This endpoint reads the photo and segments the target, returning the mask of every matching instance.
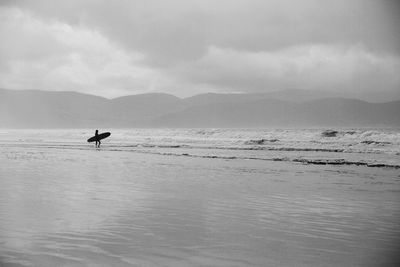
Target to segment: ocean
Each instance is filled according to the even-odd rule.
[[[99,129],[111,132],[111,136],[103,140],[100,149],[85,141],[94,134],[94,129],[23,130],[0,129],[0,266],[399,266],[400,259],[397,255],[400,243],[400,129],[312,129]]]

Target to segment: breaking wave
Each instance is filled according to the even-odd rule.
[[[114,151],[128,151],[144,153],[168,153],[175,155],[230,159],[289,161],[306,164],[325,165],[354,165],[372,167],[386,167],[397,168],[400,163],[400,129],[131,129],[119,130],[114,128],[112,137],[104,140],[101,150]],[[0,146],[9,146],[34,147],[61,149],[94,149],[90,144],[86,143],[86,135],[92,135],[90,131],[78,130],[26,131],[8,130],[1,133]]]
[[[371,167],[400,169],[400,165],[393,164],[377,163],[372,163],[361,161],[351,161],[343,159],[317,159],[295,158],[282,157],[280,158],[277,157],[273,158],[265,158],[251,157],[229,156],[207,155],[198,155],[186,153],[179,154],[171,153],[156,153],[156,154],[172,156],[182,156],[200,158],[215,159],[234,160],[234,159],[251,160],[277,161],[294,162],[306,164],[319,165],[350,165]]]
[[[260,139],[256,140],[252,140],[246,141],[244,143],[247,145],[263,145],[269,143],[274,143],[280,141],[277,139]]]

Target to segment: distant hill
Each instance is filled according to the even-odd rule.
[[[112,100],[96,96],[83,94],[74,92],[53,92],[34,90],[29,90],[17,91],[0,89],[0,127],[47,128],[60,128],[93,127],[99,126],[108,127],[124,127],[147,126],[152,119],[156,117],[170,112],[177,111],[180,106],[181,99],[171,95],[154,93],[128,96],[117,98]]]
[[[148,94],[132,95],[109,100],[107,104],[104,108],[108,114],[112,114],[115,118],[114,120],[119,126],[124,127],[131,125],[133,127],[137,125],[143,126],[148,125],[153,118],[172,112],[182,110],[182,100],[179,98],[172,95],[160,93],[150,93]]]
[[[33,90],[19,91],[0,89],[0,128],[71,128],[132,127],[275,127],[342,126],[354,127],[359,126],[369,126],[396,127],[400,126],[400,101],[384,103],[371,103],[359,100],[335,97],[331,97],[326,93],[306,91],[285,91],[261,94],[203,94],[183,99],[167,94],[158,93],[134,95],[112,99],[72,92],[53,92]]]
[[[47,127],[80,127],[91,126],[100,122],[105,123],[112,118],[105,114],[99,116],[98,111],[101,111],[108,103],[107,99],[95,96],[72,92],[52,92],[33,90],[18,91],[10,90],[0,90],[0,127],[46,128]]]
[[[337,97],[341,96],[337,93],[328,91],[306,90],[298,90],[293,89],[291,90],[287,90],[275,91],[266,93],[236,94],[228,94],[208,93],[196,95],[183,100],[187,106],[196,106],[208,104],[221,103],[229,103],[246,102],[259,100],[264,99],[275,99],[292,102],[303,102],[318,99],[332,97]]]
[[[191,107],[181,111],[165,115],[155,120],[155,125],[174,127],[265,127],[269,126],[290,127],[313,126],[347,126],[351,127],[360,126],[400,126],[400,106],[400,101],[387,103],[370,103],[358,100],[339,98],[326,98],[299,103],[285,101],[274,99],[267,99],[245,102],[211,104]]]

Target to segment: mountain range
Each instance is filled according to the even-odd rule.
[[[12,90],[0,89],[0,128],[100,128],[119,127],[123,128],[140,127],[319,127],[323,126],[362,127],[400,127],[400,101],[395,101],[383,103],[372,103],[356,99],[343,98],[331,93],[319,91],[297,90],[288,90],[266,93],[244,94],[222,94],[210,93],[184,98],[162,93],[156,93],[133,95],[110,99],[74,92],[55,92],[35,90]]]

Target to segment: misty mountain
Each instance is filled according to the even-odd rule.
[[[100,116],[98,111],[103,109],[108,103],[107,99],[95,96],[72,92],[53,92],[34,90],[19,91],[9,90],[0,90],[0,127],[22,127],[26,128],[57,127],[84,127],[87,125],[91,126],[100,122],[104,123],[111,118],[106,113]]]
[[[326,98],[299,103],[285,101],[274,99],[266,99],[247,102],[223,103],[204,105],[191,107],[179,112],[165,115],[156,119],[156,125],[175,127],[265,127],[269,126],[290,127],[313,126],[346,126],[350,127],[363,126],[400,126],[400,117],[396,114],[400,114],[400,101],[385,103],[370,103],[359,100],[339,98]]]
[[[128,123],[134,125],[135,123],[144,124],[155,117],[182,110],[182,100],[175,96],[162,93],[148,93],[150,94],[145,94],[126,96],[113,99],[107,103],[107,112],[117,117],[122,126]]]
[[[125,127],[146,126],[153,118],[170,112],[177,111],[182,99],[166,94],[144,94],[117,98],[112,100],[96,96],[83,94],[74,92],[53,92],[34,90],[17,91],[0,89],[0,127],[47,128],[55,128],[94,127],[98,126],[109,127]]]
[[[167,94],[158,93],[134,95],[112,99],[72,92],[51,92],[34,90],[18,91],[0,89],[0,128],[79,128],[122,127],[269,127],[336,126],[400,126],[400,101],[384,103],[371,103],[359,100],[334,97],[326,97],[325,92],[321,95],[308,91],[298,91],[294,92],[286,91],[261,94],[203,94],[183,99]]]
[[[247,102],[260,100],[265,99],[276,99],[285,101],[296,102],[303,102],[318,99],[332,97],[337,97],[342,96],[338,93],[329,91],[313,90],[287,89],[289,90],[271,91],[273,92],[263,93],[240,94],[238,93],[234,94],[232,93],[228,94],[208,93],[196,95],[188,98],[184,99],[186,106],[198,106],[210,104],[221,103],[230,103]]]
[[[202,105],[216,103],[233,103],[245,101],[253,101],[265,99],[275,99],[293,102],[303,102],[326,98],[347,98],[363,100],[363,101],[375,103],[382,102],[387,102],[391,100],[395,100],[400,99],[400,91],[387,91],[384,93],[367,91],[363,93],[349,92],[341,92],[326,90],[313,90],[291,89],[287,89],[285,90],[281,90],[264,93],[232,94],[234,93],[206,93],[197,95],[184,99],[185,103],[189,106]]]

